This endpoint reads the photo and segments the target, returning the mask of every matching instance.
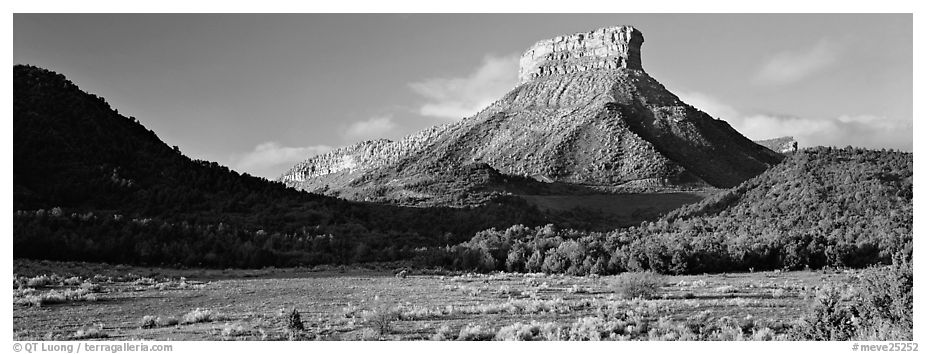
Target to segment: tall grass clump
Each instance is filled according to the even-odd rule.
[[[654,298],[658,292],[659,288],[664,284],[664,276],[653,272],[628,272],[620,274],[617,278],[615,285],[615,290],[623,297],[627,299],[639,298],[648,299]]]

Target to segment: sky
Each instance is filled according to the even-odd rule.
[[[132,116],[190,157],[218,162],[238,171],[273,179],[306,157],[360,141],[379,138],[396,139],[434,125],[452,122],[477,112],[517,85],[518,56],[537,40],[609,26],[634,25],[644,34],[643,69],[686,102],[728,123],[752,140],[793,135],[802,146],[827,145],[912,150],[913,32],[911,14],[227,14],[13,14],[13,63],[37,65],[63,74],[85,91],[101,96],[123,115]]]

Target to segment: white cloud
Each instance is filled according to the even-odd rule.
[[[811,48],[800,51],[789,51],[777,53],[764,62],[754,77],[754,82],[763,85],[783,85],[800,81],[820,71],[837,62],[838,56],[842,49],[840,46],[823,39]]]
[[[725,104],[711,96],[699,92],[685,91],[681,91],[677,92],[677,95],[682,101],[700,110],[709,114],[715,118],[726,120],[734,119],[740,116],[739,112],[731,106]]]
[[[873,148],[895,148],[912,151],[912,121],[872,115],[842,115],[834,117],[812,118],[765,114],[743,114],[733,107],[705,94],[697,92],[680,92],[679,97],[685,102],[709,114],[713,117],[725,120],[735,129],[748,138],[758,140],[787,136],[795,137],[800,146],[827,146],[842,147],[848,145]]]
[[[356,140],[367,140],[371,139],[382,138],[395,130],[396,126],[392,119],[392,116],[376,116],[364,121],[357,122],[350,124],[344,134],[345,138]]]
[[[517,84],[518,62],[518,55],[512,55],[497,57],[488,54],[483,60],[482,65],[466,77],[434,78],[408,84],[413,91],[428,100],[417,110],[421,115],[453,120],[473,115],[499,98]]]
[[[315,155],[326,153],[332,149],[330,146],[322,145],[299,147],[285,147],[276,142],[271,142],[260,143],[251,151],[243,154],[232,156],[231,161],[231,167],[240,172],[246,172],[256,176],[265,177],[269,179],[275,179],[293,165]]]

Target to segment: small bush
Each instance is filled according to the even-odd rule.
[[[500,341],[527,341],[540,340],[541,330],[540,326],[535,323],[531,324],[516,323],[500,328],[493,339]]]
[[[490,340],[495,337],[495,333],[489,329],[485,329],[480,325],[471,326],[473,325],[467,325],[462,328],[456,340],[467,341],[477,341]]]
[[[454,332],[448,324],[443,324],[431,338],[432,340],[441,341],[451,340],[455,339]]]
[[[771,341],[775,339],[775,332],[771,328],[764,327],[754,331],[751,338],[754,341]]]
[[[158,327],[157,321],[157,317],[153,316],[147,315],[142,318],[140,325],[140,328],[145,329],[149,329]]]
[[[197,308],[193,310],[182,316],[181,323],[184,324],[189,324],[206,322],[210,322],[219,319],[219,316],[217,316],[211,311],[207,309]]]
[[[616,291],[623,297],[629,299],[637,298],[650,299],[655,297],[663,282],[663,277],[657,273],[649,272],[632,272],[620,274],[617,278]]]
[[[358,336],[359,340],[364,341],[375,341],[380,340],[384,337],[378,331],[372,328],[364,328],[359,331]]]
[[[603,319],[596,317],[585,317],[576,320],[571,326],[569,334],[569,340],[578,341],[599,341],[603,337],[607,338],[610,334],[610,331],[605,329],[605,322]]]
[[[221,334],[222,336],[227,338],[231,337],[235,337],[249,335],[250,331],[246,329],[241,323],[226,323],[223,328]]]
[[[52,276],[44,275],[40,275],[42,276],[38,276],[31,278],[27,279],[26,286],[35,288],[36,287],[43,287],[51,285],[57,283],[56,279]]]
[[[175,317],[160,317],[160,315],[157,319],[157,324],[159,327],[174,326],[179,324],[181,322]]]
[[[291,331],[304,331],[304,326],[302,322],[301,317],[298,311],[294,308],[290,313],[287,318],[286,328]]]
[[[80,289],[82,289],[88,292],[94,293],[98,293],[102,291],[102,289],[101,285],[96,283],[92,283],[88,281],[87,281],[80,284]]]
[[[72,339],[77,339],[79,340],[88,339],[107,338],[108,336],[103,330],[103,324],[99,324],[94,326],[88,326],[80,329],[71,336]]]
[[[388,304],[385,300],[381,300],[378,296],[374,298],[373,305],[369,310],[362,312],[361,316],[365,323],[382,335],[388,334],[391,329],[391,323],[398,318],[399,312]]]

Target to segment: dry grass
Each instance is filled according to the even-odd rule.
[[[168,282],[166,277],[146,277],[157,280],[153,285],[135,285],[143,277],[109,274],[113,278],[131,281],[93,282],[104,286],[103,293],[94,293],[127,305],[115,307],[102,303],[68,301],[39,309],[32,306],[14,306],[14,334],[22,340],[52,338],[69,339],[88,317],[112,327],[107,334],[113,337],[146,339],[249,340],[431,340],[774,340],[787,339],[796,319],[804,315],[813,299],[798,296],[814,286],[857,281],[852,274],[823,274],[819,272],[794,272],[662,277],[658,282],[647,279],[656,291],[651,297],[629,296],[618,286],[621,276],[583,277],[501,273],[485,275],[467,274],[456,276],[415,276],[397,280],[392,271],[381,274],[332,274],[277,278],[243,277],[232,279],[209,279],[209,285],[201,288],[157,287]],[[14,288],[14,299],[43,295],[52,291],[63,292],[64,281],[74,284],[75,279],[63,278],[61,282],[38,288]],[[303,331],[287,331],[286,314],[297,307],[306,321]],[[171,284],[198,284],[184,278]],[[737,292],[726,294],[722,287],[732,287]],[[94,277],[79,277],[80,284]],[[30,278],[17,277],[22,285]],[[195,309],[186,313],[177,309]],[[219,308],[224,316],[216,315]]]

